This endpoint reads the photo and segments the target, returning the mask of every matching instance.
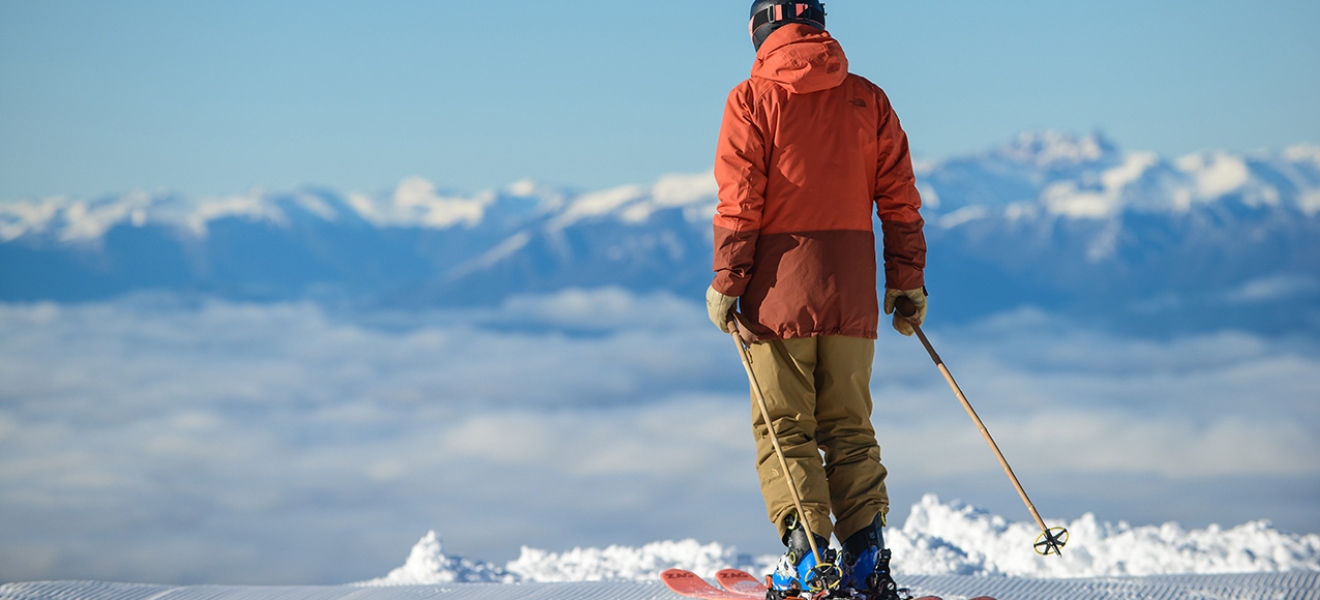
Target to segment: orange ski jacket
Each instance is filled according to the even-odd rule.
[[[863,77],[848,72],[848,62],[840,45],[827,32],[802,24],[789,24],[772,33],[759,50],[749,79],[734,88],[726,101],[714,168],[720,198],[714,221],[714,290],[740,298],[740,307],[756,334],[766,340],[831,335],[876,338],[879,313],[876,285],[875,237],[871,215],[873,206],[882,223],[886,287],[905,290],[923,288],[926,249],[920,205],[906,137],[884,91]]]

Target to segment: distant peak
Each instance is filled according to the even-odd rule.
[[[1298,163],[1305,162],[1310,162],[1320,169],[1320,145],[1305,143],[1301,143],[1286,148],[1282,154],[1286,161]]]
[[[522,179],[507,186],[506,191],[511,194],[517,196],[531,196],[535,194],[541,186],[538,182],[530,179]]]
[[[1033,165],[1042,168],[1070,167],[1098,161],[1113,156],[1117,153],[1117,146],[1101,133],[1097,132],[1082,136],[1073,133],[1050,130],[1022,133],[1014,140],[996,150],[993,154],[1014,162]]]

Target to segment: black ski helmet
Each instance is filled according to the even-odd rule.
[[[775,30],[789,23],[804,23],[821,29],[825,28],[825,14],[824,5],[818,0],[787,1],[783,0],[754,0],[750,9],[749,33],[757,51],[767,37]]]

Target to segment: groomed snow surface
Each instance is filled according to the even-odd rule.
[[[1012,522],[976,507],[957,502],[942,502],[930,493],[913,506],[903,526],[888,528],[887,541],[894,553],[894,567],[899,577],[932,575],[995,576],[1042,578],[1088,578],[1130,576],[1247,573],[1298,571],[1320,572],[1320,534],[1289,534],[1273,528],[1268,521],[1255,521],[1227,529],[1212,525],[1204,529],[1186,530],[1174,523],[1135,527],[1125,523],[1102,523],[1089,513],[1071,522],[1049,522],[1050,526],[1065,525],[1072,536],[1062,558],[1037,556],[1030,548],[1038,533],[1032,522]],[[379,578],[359,585],[440,584],[460,582],[501,582],[655,581],[666,568],[684,568],[709,578],[721,568],[736,567],[755,573],[766,573],[777,557],[740,555],[735,548],[693,540],[656,542],[640,547],[579,548],[559,553],[524,547],[519,557],[503,566],[444,555],[440,538],[432,530],[415,545],[404,565]]]
[[[431,600],[684,600],[655,581],[640,582],[624,581],[501,584],[473,583],[365,587],[357,586],[177,586],[81,581],[37,582],[0,585],[0,600]],[[1215,575],[1183,575],[1113,578],[1041,579],[952,575],[910,576],[903,582],[914,596],[937,595],[946,600],[961,600],[984,595],[1009,600],[1320,600],[1320,573],[1312,571]]]

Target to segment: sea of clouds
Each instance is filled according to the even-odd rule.
[[[730,339],[712,329],[698,300],[604,289],[518,297],[491,307],[407,313],[351,311],[308,302],[256,304],[151,294],[86,304],[0,303],[0,573],[0,580],[95,579],[181,583],[341,583],[376,578],[399,564],[400,552],[430,528],[441,532],[451,552],[488,561],[513,561],[524,545],[549,552],[686,539],[734,546],[754,557],[778,552],[755,482],[746,384]],[[1226,322],[1220,331],[1166,338],[1117,336],[1026,308],[960,327],[942,327],[933,297],[930,335],[1047,518],[1156,525],[1176,521],[1192,529],[1270,519],[1281,532],[1320,532],[1320,341],[1243,333]],[[896,512],[918,503],[927,491],[973,503],[1016,520],[1027,515],[998,465],[916,340],[882,331],[873,380],[875,415]]]

